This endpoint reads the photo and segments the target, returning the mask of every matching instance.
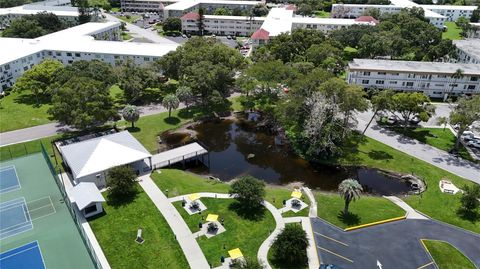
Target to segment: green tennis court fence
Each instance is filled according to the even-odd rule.
[[[52,163],[49,155],[43,144],[40,141],[41,151],[45,159],[59,189],[70,213],[78,230],[92,260],[94,264],[97,269],[103,269],[103,268],[94,250],[90,241],[77,216],[77,210],[72,204],[66,192],[65,187],[62,181],[58,176],[61,172],[60,168],[57,171]]]

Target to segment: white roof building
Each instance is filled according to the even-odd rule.
[[[75,179],[78,180],[84,177],[97,174],[118,166],[134,163],[152,157],[152,155],[145,149],[141,143],[137,140],[127,131],[111,134],[71,144],[64,146],[60,146],[60,151],[65,161],[70,168]]]
[[[457,40],[453,41],[453,42],[457,48],[459,58],[461,62],[468,63],[480,64],[480,39],[478,38],[469,38],[471,39],[461,40]],[[480,69],[480,65],[478,68]]]
[[[101,193],[93,182],[82,182],[73,187],[72,192],[72,196],[73,196],[79,210],[83,210],[84,209],[93,203],[101,202],[105,202],[105,200]]]

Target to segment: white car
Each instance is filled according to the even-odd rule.
[[[472,140],[466,143],[468,145],[466,146],[474,147],[480,149],[480,140]]]

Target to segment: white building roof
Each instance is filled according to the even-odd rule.
[[[473,6],[455,5],[419,5],[423,8],[429,9],[432,10],[468,10],[472,11],[478,8],[476,7],[478,6]]]
[[[292,25],[293,14],[293,10],[288,10],[284,8],[272,8],[268,14],[267,17],[261,27],[263,29],[269,32],[270,37],[276,36],[282,33],[287,33],[291,31]]]
[[[261,1],[251,1],[231,0],[183,0],[172,4],[165,7],[164,10],[179,10],[183,11],[183,10],[191,8],[199,4],[208,4],[229,5],[237,5],[254,6],[261,3]]]
[[[365,24],[369,25],[371,23],[367,22],[355,21],[355,19],[350,19],[330,18],[321,18],[301,17],[293,17],[292,21],[294,22],[292,23],[311,24],[332,25],[343,25],[347,26],[357,24]]]
[[[93,203],[100,202],[105,202],[105,200],[95,183],[91,182],[81,182],[72,188],[72,195],[79,210],[82,210],[88,206]]]
[[[472,39],[460,40],[454,40],[453,42],[458,49],[473,57],[477,59],[480,59],[480,39],[478,38],[470,38]],[[477,67],[480,69],[480,66]]]
[[[401,72],[422,73],[453,74],[458,69],[462,69],[465,75],[480,75],[480,70],[479,65],[475,64],[455,63],[432,62],[410,61],[375,60],[369,59],[355,59],[349,63],[349,70],[354,70],[386,71]]]
[[[109,22],[107,23],[88,23],[80,25],[34,39],[4,38],[0,38],[0,48],[10,53],[0,53],[0,65],[43,51],[57,51],[76,52],[93,53],[113,55],[122,55],[141,56],[160,57],[175,49],[180,45],[175,43],[167,44],[144,43],[136,42],[105,41],[95,40],[89,35],[104,31],[116,26],[120,26],[120,22]]]
[[[33,5],[27,5],[23,6],[20,6],[8,8],[0,8],[0,15],[7,15],[11,14],[16,15],[33,15],[42,12],[49,12],[61,17],[78,17],[79,13],[77,8],[71,7],[61,7]]]
[[[59,147],[62,155],[72,171],[75,178],[79,178],[101,172],[117,166],[128,164],[153,156],[127,131],[117,133],[107,135]]]
[[[219,15],[204,15],[205,19],[213,19],[224,20],[243,21],[241,20],[248,21],[252,20],[255,21],[263,21],[267,18],[265,17],[255,17],[241,16],[237,16]]]

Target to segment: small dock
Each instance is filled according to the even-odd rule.
[[[156,169],[168,166],[180,162],[184,162],[191,159],[195,158],[198,160],[200,157],[203,163],[204,156],[208,154],[208,151],[198,143],[194,142],[186,145],[156,154],[152,156],[152,161],[153,169]]]

